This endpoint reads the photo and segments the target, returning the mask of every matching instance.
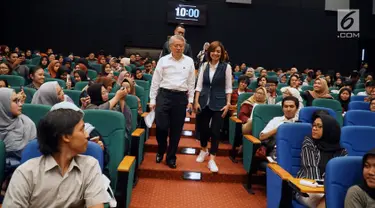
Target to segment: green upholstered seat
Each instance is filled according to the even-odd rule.
[[[0,80],[6,80],[11,87],[14,86],[24,86],[25,84],[26,83],[24,78],[20,76],[16,75],[0,75]]]
[[[51,107],[52,106],[37,104],[24,104],[22,107],[22,113],[30,118],[35,124],[37,126],[40,120],[50,111]]]

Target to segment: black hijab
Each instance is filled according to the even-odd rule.
[[[363,178],[362,182],[359,184],[358,185],[361,189],[367,193],[371,198],[375,200],[375,190],[374,188],[370,188],[367,184],[365,179]],[[364,169],[365,165],[365,163],[368,157],[371,156],[375,156],[375,149],[372,149],[363,156],[362,165],[362,170]]]
[[[61,79],[61,75],[63,75],[65,73],[69,74],[69,69],[68,68],[64,66],[60,66],[56,74],[56,77],[57,79]],[[66,81],[65,79],[64,81]]]
[[[348,88],[342,88],[339,92],[339,94],[338,99],[341,104],[342,107],[345,112],[348,111],[348,105],[350,101],[351,95],[351,90]],[[349,93],[349,97],[348,100],[345,101],[341,99],[341,94],[345,91],[347,91]]]
[[[101,83],[95,83],[88,87],[87,92],[90,97],[91,101],[91,103],[98,106],[104,103],[101,92],[101,88],[105,86]]]
[[[323,131],[322,137],[319,139],[313,139],[314,142],[320,152],[320,155],[319,168],[321,176],[325,173],[325,169],[327,164],[329,160],[333,158],[341,155],[342,149],[340,145],[341,128],[336,120],[336,119],[329,115],[321,114],[317,114],[314,120],[319,117],[322,121]]]
[[[78,70],[73,73],[77,73],[79,76],[82,82],[83,81],[88,81],[88,79],[85,72],[82,70]]]

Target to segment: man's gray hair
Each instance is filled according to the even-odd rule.
[[[176,40],[180,40],[184,42],[184,45],[186,45],[186,41],[184,37],[180,35],[175,35],[171,36],[169,40],[168,44],[170,47],[172,43]]]

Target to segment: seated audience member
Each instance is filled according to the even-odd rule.
[[[340,77],[339,76],[336,80],[336,82],[335,82],[333,87],[335,87],[337,89],[341,89],[343,86],[343,79]]]
[[[88,78],[85,72],[81,70],[77,70],[72,74],[74,75],[74,79],[75,83],[83,81],[88,81]]]
[[[57,60],[53,60],[53,62],[52,60],[48,66],[48,71],[51,77],[52,78],[56,78],[56,74],[59,68],[60,68],[60,64]]]
[[[116,82],[119,86],[122,86],[122,84],[125,80],[126,78],[130,78],[131,76],[131,75],[128,71],[124,71],[120,73]]]
[[[142,108],[141,101],[137,95],[136,96],[135,81],[133,79],[128,77],[129,78],[125,78],[122,83],[121,86],[125,88],[126,90],[127,88],[128,94],[134,95],[137,99],[138,105],[138,115],[140,116],[143,112]]]
[[[80,63],[76,65],[76,70],[80,70],[85,72],[86,76],[88,72],[88,68],[86,67],[87,66],[81,63]]]
[[[84,130],[83,113],[69,109],[57,109],[49,112],[39,123],[37,132],[37,136],[39,144],[39,149],[42,154],[42,156],[28,160],[16,169],[11,180],[3,202],[3,207],[66,207],[105,207],[102,205],[108,201],[106,190],[102,178],[102,173],[97,160],[91,156],[79,155],[86,151],[88,142],[87,138],[89,134]]]
[[[315,79],[313,87],[315,89],[306,91],[302,94],[302,96],[306,102],[306,106],[312,106],[312,103],[314,99],[320,98],[333,99],[333,98],[329,93],[329,89],[325,80],[326,79],[320,78],[316,79]]]
[[[287,84],[287,75],[283,73],[279,75],[279,83],[286,84]]]
[[[276,99],[277,95],[276,90],[278,82],[276,79],[269,79],[267,85],[268,97],[267,104],[276,104]]]
[[[4,80],[0,79],[0,88],[5,88],[9,87],[9,85],[7,81],[8,80]]]
[[[110,66],[111,66],[111,70],[117,72],[121,71],[123,68],[120,66],[119,61],[116,57],[112,57],[109,62]]]
[[[143,78],[143,74],[140,68],[135,68],[137,69],[133,70],[133,76],[135,80],[142,80],[146,81],[144,77]]]
[[[120,62],[120,63],[123,67],[131,65],[130,64],[130,58],[122,58]]]
[[[152,75],[154,71],[153,70],[151,61],[146,61],[144,65],[146,75],[147,74],[148,74]]]
[[[265,76],[261,76],[257,78],[257,87],[266,87],[268,81],[266,77]]]
[[[87,56],[87,60],[90,62],[94,62],[98,60],[95,58],[95,54],[94,53],[90,53],[88,57]]]
[[[267,100],[267,91],[264,87],[260,87],[255,90],[255,91],[254,95],[253,95],[242,103],[241,106],[238,118],[242,121],[243,125],[242,126],[242,131],[244,135],[246,134],[250,134],[252,129],[252,115],[253,107],[258,104],[266,104]]]
[[[237,103],[239,95],[243,94],[241,93],[251,92],[252,90],[247,88],[248,84],[248,78],[246,76],[242,75],[238,78],[238,89],[233,89],[233,91],[231,95],[231,105],[234,105],[231,107],[237,107]]]
[[[346,155],[347,153],[345,149],[341,148],[340,143],[341,130],[337,121],[332,116],[321,113],[319,114],[315,114],[314,121],[312,125],[312,136],[306,136],[303,142],[301,150],[301,164],[300,169],[297,174],[296,178],[302,178],[314,180],[324,179],[324,177],[326,166],[330,159],[337,157]],[[296,192],[295,198],[303,205],[309,207],[325,207],[324,194],[310,193],[308,197],[304,197]]]
[[[53,53],[49,54],[47,52],[48,56],[48,59],[50,63],[55,60],[56,60],[56,58],[54,54]]]
[[[38,90],[43,83],[44,85],[45,80],[44,69],[38,65],[30,70],[30,79],[32,82],[28,85],[25,87],[32,88]]]
[[[8,57],[8,62],[10,66],[10,71],[14,71],[16,72],[23,77],[23,78],[28,79],[29,73],[29,69],[25,64],[24,66],[25,58],[23,57],[18,57],[18,54],[15,52],[11,52]]]
[[[40,60],[40,61],[39,65],[44,69],[48,69],[49,62],[48,61],[48,57],[44,56],[42,56]]]
[[[249,68],[243,70],[243,72],[245,75],[246,76],[247,76],[249,80],[249,84],[254,81],[257,81],[257,79],[254,73],[255,73],[253,68],[249,67]],[[246,68],[246,65],[245,66]]]
[[[261,69],[259,73],[259,76],[262,77],[267,77],[267,70],[265,69]]]
[[[345,199],[344,208],[361,208],[374,207],[375,203],[375,149],[372,149],[363,156],[362,163],[362,173],[363,171],[362,177],[363,177],[359,184],[353,186],[348,189]]]
[[[350,100],[351,94],[352,94],[350,89],[348,88],[341,88],[339,94],[338,99],[341,104],[343,110],[341,111],[344,113],[348,111],[348,107]]]
[[[3,62],[4,63],[0,63],[0,75],[12,75],[12,70],[11,66],[7,63]]]
[[[371,81],[373,81],[373,78],[371,74],[368,74],[365,79],[365,81],[364,79],[365,83]]]
[[[34,122],[28,117],[22,114],[22,106],[24,101],[20,94],[16,94],[13,89],[5,88],[0,88],[0,130],[0,139],[4,142],[6,150],[6,155],[7,159],[11,158],[17,161],[21,160],[21,153],[24,148],[28,143],[32,139],[36,138],[36,128]],[[6,166],[7,165],[12,165],[7,162]]]
[[[72,62],[70,58],[69,57],[65,57],[62,64],[64,66],[69,70],[69,73],[71,73],[72,69],[72,65],[71,64]]]
[[[294,74],[292,75],[291,75],[288,81],[288,83],[287,83],[289,87],[297,89],[298,91],[302,91],[299,85],[300,79],[298,75],[299,74]]]
[[[314,72],[313,70],[309,70],[306,75],[306,77],[302,85],[303,86],[309,86],[311,81],[312,81],[315,76]]]
[[[375,86],[375,82],[373,81],[368,81],[370,82],[366,82],[365,85],[365,91],[361,92],[360,92],[356,95],[364,96],[368,96],[370,95],[372,90]]]
[[[57,81],[50,81],[52,82],[47,82],[41,85],[41,86],[38,90],[34,95],[32,99],[31,104],[39,104],[52,106],[60,102],[70,99],[65,97],[63,90],[60,86]]]
[[[316,76],[316,78],[321,78],[322,73],[320,69],[317,69],[315,74]]]
[[[371,112],[375,112],[375,98],[372,98],[370,101],[370,110]]]
[[[328,74],[326,74],[324,78],[326,80],[328,87],[332,87],[334,83],[333,82],[333,78]]]
[[[62,66],[63,64],[64,58],[62,54],[60,54],[56,56],[56,61],[57,59]]]
[[[30,49],[27,49],[25,53],[25,58],[29,60],[32,59],[32,53]]]
[[[281,124],[286,123],[293,123],[297,120],[298,120],[297,112],[299,108],[299,103],[298,99],[292,96],[287,96],[289,97],[285,97],[282,101],[282,108],[284,115],[285,116],[275,117],[271,120],[269,122],[263,130],[261,131],[260,135],[260,139],[261,141],[268,140],[266,141],[261,144],[265,144],[266,150],[266,155],[271,155],[269,154],[273,151],[276,144],[276,140],[275,138],[277,131],[277,129]],[[275,152],[273,152],[272,157],[275,158],[276,156]]]
[[[298,99],[299,103],[298,108],[296,115],[297,119],[298,119],[300,109],[304,107],[303,100],[301,96],[299,91],[296,89],[291,87],[288,87],[281,89],[283,99],[289,96],[292,96]],[[283,103],[281,102],[276,103],[279,105],[280,105]]]
[[[298,73],[298,69],[296,67],[292,67],[290,70],[290,74],[293,75],[293,74]]]
[[[71,89],[72,87],[72,83],[69,73],[69,70],[64,66],[60,66],[56,74],[56,78],[59,79],[60,79],[64,81],[66,85],[66,89]],[[68,76],[69,75],[69,78]]]
[[[335,75],[335,80],[339,79],[340,78],[341,80],[341,73],[340,72],[336,72]]]
[[[106,58],[105,59],[104,55],[100,55],[99,57],[98,55],[98,64],[102,65],[107,63]]]
[[[102,69],[100,75],[100,76],[113,78],[113,71],[110,64],[104,64],[102,65]]]

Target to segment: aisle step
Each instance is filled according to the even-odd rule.
[[[178,153],[181,153],[181,150],[185,148],[192,148],[196,150],[196,154],[199,154],[200,149],[200,141],[187,137],[181,137],[178,148]],[[145,143],[145,152],[152,152],[156,153],[157,151],[158,144],[157,143],[156,136],[150,136],[148,140]],[[225,144],[221,143],[220,142],[219,147],[217,154],[219,156],[229,156],[229,152],[231,149],[231,145],[229,144]],[[210,143],[209,141],[208,147],[210,147]]]
[[[156,163],[155,160],[156,153],[146,153],[142,164],[139,168],[139,178],[154,178],[174,180],[183,180],[183,173],[187,171],[198,172],[202,173],[202,182],[220,182],[241,183],[245,183],[246,179],[246,172],[243,168],[241,163],[234,164],[229,158],[230,157],[217,156],[215,160],[219,168],[219,173],[211,173],[207,167],[208,159],[202,163],[196,163],[196,155],[187,155],[177,154],[177,168],[173,169],[169,168],[165,163],[165,156],[162,163]]]
[[[193,138],[195,137],[195,124],[191,123],[185,123],[183,127],[183,132],[182,130],[181,135],[186,137]],[[150,129],[149,132],[150,132],[149,135],[152,136],[156,136],[156,124],[154,123]]]

